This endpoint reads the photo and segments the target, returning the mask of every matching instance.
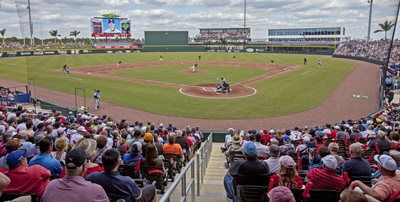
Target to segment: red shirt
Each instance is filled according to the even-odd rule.
[[[336,138],[336,136],[338,131],[336,130],[333,131],[329,134],[326,135],[330,138]]]
[[[303,186],[303,183],[300,176],[298,175],[295,176],[295,181],[297,182],[297,186],[293,183],[284,181],[282,186],[284,186],[290,188],[300,188],[300,190]],[[275,174],[270,177],[273,179],[274,179],[274,185],[273,187],[281,186],[279,184],[280,176],[277,174]]]
[[[192,140],[186,137],[185,138],[188,144],[188,145],[190,149],[193,145],[193,144]]]
[[[270,143],[270,139],[271,140],[273,136],[271,135],[265,135],[265,134],[261,136],[261,138],[260,142],[264,145],[266,145],[269,141]]]
[[[34,165],[29,167],[25,166],[22,166],[12,169],[5,173],[6,176],[10,178],[10,182],[9,186],[2,191],[5,193],[37,194],[42,197],[46,187],[50,181],[50,177],[51,175],[50,171],[43,167],[39,165]]]
[[[317,189],[332,190],[341,191],[345,189],[345,182],[342,176],[336,174],[334,170],[326,168],[322,169],[315,168],[308,172],[307,177],[309,181],[313,183],[312,189]]]
[[[100,165],[93,167],[89,168],[88,167],[84,176],[85,177],[90,174],[96,172],[102,172],[104,171],[104,167],[102,167]],[[62,171],[60,175],[60,178],[62,178],[66,176],[66,167],[64,166]]]

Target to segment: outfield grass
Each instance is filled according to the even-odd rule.
[[[268,54],[242,53],[148,53],[112,54],[71,55],[0,58],[0,78],[27,83],[29,78],[35,80],[35,85],[73,94],[76,87],[87,89],[88,93],[94,88],[102,90],[101,99],[103,101],[160,114],[184,117],[218,119],[236,119],[270,117],[280,116],[300,112],[314,108],[321,104],[327,97],[349,73],[356,64],[352,62],[312,55]],[[197,98],[182,95],[177,88],[140,83],[107,79],[81,75],[74,75],[74,69],[79,67],[106,64],[114,66],[120,59],[123,63],[138,62],[157,62],[161,54],[166,62],[171,60],[197,62],[198,55],[202,55],[202,61],[231,61],[234,54],[238,61],[246,61],[267,63],[272,59],[278,64],[303,65],[303,58],[307,57],[308,65],[302,68],[252,84],[251,87],[257,89],[257,94],[250,97],[225,100]],[[257,68],[201,66],[208,72],[204,74],[191,75],[179,73],[183,69],[187,69],[188,65],[172,65],[166,66],[140,69],[124,70],[114,74],[120,76],[188,85],[202,83],[216,83],[215,79],[223,76],[232,84],[264,74],[268,74],[268,71]],[[64,63],[71,67],[71,78],[67,79],[61,70]],[[317,70],[317,59],[323,60],[323,70]],[[90,92],[87,98],[92,98]]]

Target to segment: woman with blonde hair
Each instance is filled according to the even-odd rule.
[[[54,151],[50,153],[50,157],[51,156],[59,161],[63,165],[65,165],[66,151],[68,148],[68,144],[66,139],[64,138],[58,138],[55,142],[55,149],[58,151]]]
[[[277,130],[275,137],[278,141],[280,145],[281,144],[282,146],[283,142],[283,137],[284,131],[282,130]]]
[[[280,159],[281,167],[280,165],[279,173],[277,174],[272,175],[271,178],[274,179],[274,187],[280,186],[284,186],[290,188],[303,188],[303,183],[300,177],[297,172],[296,168],[296,164],[293,159],[289,156],[282,156]]]
[[[337,161],[339,167],[340,166],[344,163],[344,161],[343,157],[338,155],[337,153],[339,149],[339,145],[337,143],[333,142],[328,145],[329,152],[330,150],[330,155],[334,156]]]

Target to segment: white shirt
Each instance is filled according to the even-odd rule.
[[[81,134],[77,133],[73,135],[72,134],[71,141],[72,146],[73,145],[79,141],[80,139],[84,138]]]
[[[295,140],[301,140],[302,139],[301,134],[302,136],[302,133],[298,131],[292,131],[290,136],[289,136],[291,140],[297,141]]]

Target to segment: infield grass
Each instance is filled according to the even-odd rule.
[[[349,61],[322,57],[315,55],[236,53],[189,53],[157,53],[101,54],[45,56],[18,57],[12,58],[0,58],[0,78],[28,83],[28,74],[31,84],[34,79],[34,85],[68,93],[74,94],[75,87],[84,88],[88,98],[92,100],[92,88],[102,89],[101,100],[112,103],[159,114],[184,117],[212,119],[237,119],[271,117],[279,116],[301,112],[319,106],[327,97],[352,70],[356,64]],[[74,75],[74,68],[104,64],[110,64],[110,68],[115,66],[120,59],[123,63],[144,62],[157,62],[161,54],[165,61],[187,61],[194,64],[198,59],[198,55],[202,55],[202,61],[231,61],[234,54],[238,62],[245,61],[268,63],[273,60],[278,64],[290,64],[294,66],[303,65],[303,57],[307,58],[309,64],[302,68],[258,82],[250,85],[258,91],[254,96],[232,99],[210,99],[189,97],[181,94],[177,88],[164,86],[94,77],[90,75]],[[201,67],[208,72],[204,74],[191,75],[179,73],[183,69],[188,70],[188,65],[172,65],[168,66],[125,70],[114,74],[120,76],[188,85],[204,83],[217,83],[216,78],[225,77],[232,84],[265,74],[270,72],[261,69],[251,68],[222,66],[218,67],[205,65]],[[71,78],[66,78],[65,74],[61,71],[64,63],[71,67]],[[319,58],[323,63],[323,69],[318,71],[317,64]]]

